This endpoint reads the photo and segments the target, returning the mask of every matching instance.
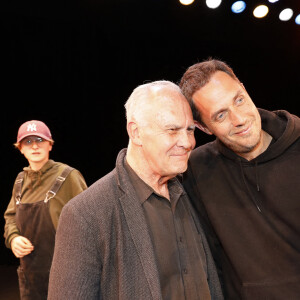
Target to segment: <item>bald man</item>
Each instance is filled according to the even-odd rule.
[[[120,299],[125,300],[170,299],[174,300],[223,299],[217,274],[206,239],[188,198],[176,176],[186,170],[189,156],[195,145],[194,132],[195,127],[191,111],[187,102],[177,85],[167,81],[159,81],[140,86],[135,89],[125,104],[129,139],[128,149],[121,150],[117,158],[115,169],[90,187],[86,192],[75,198],[63,210],[58,228],[54,258],[50,276],[49,300],[70,299]]]

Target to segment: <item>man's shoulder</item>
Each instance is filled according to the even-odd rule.
[[[190,157],[190,161],[193,162],[202,161],[203,159],[212,157],[220,155],[216,145],[216,141],[215,141],[205,144],[198,147],[193,150]]]
[[[54,176],[60,176],[66,168],[70,168],[70,169],[72,172],[74,168],[73,168],[66,164],[61,162],[58,162],[53,160],[49,160],[47,164],[45,166],[45,170],[46,172],[50,172]]]
[[[72,206],[77,209],[83,206],[88,206],[94,209],[99,206],[103,207],[113,205],[114,199],[118,199],[118,189],[117,180],[115,174],[115,169],[103,177],[98,180],[85,190],[69,201],[67,205]]]

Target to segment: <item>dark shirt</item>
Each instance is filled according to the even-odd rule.
[[[187,300],[211,299],[209,288],[207,281],[207,271],[206,258],[201,239],[197,226],[191,212],[191,206],[187,195],[177,179],[173,179],[169,180],[168,185],[170,200],[158,194],[137,175],[129,165],[125,161],[125,167],[144,210],[147,223],[154,248],[160,280],[162,295],[164,300],[176,300],[189,299]]]

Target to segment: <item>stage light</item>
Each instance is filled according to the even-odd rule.
[[[183,5],[189,5],[193,3],[195,1],[193,0],[180,0],[180,3]]]
[[[287,9],[282,10],[280,14],[279,15],[279,19],[282,21],[286,21],[290,20],[293,15],[293,10],[289,8],[285,8]]]
[[[244,11],[246,7],[246,3],[243,1],[237,1],[233,3],[231,7],[232,12],[236,13],[240,13]]]
[[[206,0],[206,4],[209,8],[214,9],[216,8],[221,4],[222,0]]]
[[[257,18],[262,18],[266,17],[269,13],[269,11],[272,12],[272,16],[274,16],[274,9],[275,11],[275,16],[278,15],[281,21],[289,21],[294,15],[296,16],[294,20],[297,25],[300,25],[300,16],[299,11],[292,11],[295,7],[283,9],[279,14],[280,8],[276,5],[271,5],[274,3],[279,2],[279,0],[267,0],[265,5],[257,5],[253,11],[253,16]],[[236,14],[239,14],[245,11],[248,7],[247,1],[232,1],[231,7],[231,11]],[[207,7],[211,9],[217,9],[221,4],[223,0],[205,0]],[[189,5],[195,2],[195,0],[179,0],[180,4],[185,5]]]
[[[260,5],[258,6],[254,9],[253,14],[256,18],[261,18],[265,17],[268,13],[269,10],[267,6],[263,5]]]

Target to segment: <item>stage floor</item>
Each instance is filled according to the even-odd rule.
[[[18,282],[17,271],[16,271],[18,266],[12,265],[0,265],[0,299],[3,300],[18,300],[20,299],[19,294]]]

